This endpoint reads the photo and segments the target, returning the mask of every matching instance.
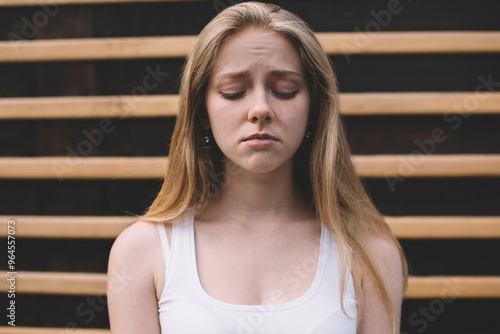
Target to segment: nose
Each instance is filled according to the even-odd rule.
[[[253,123],[264,122],[271,122],[274,118],[274,114],[271,106],[270,106],[266,92],[264,89],[255,89],[254,94],[253,101],[248,113],[248,120]]]

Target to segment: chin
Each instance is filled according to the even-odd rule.
[[[288,169],[287,166],[289,163],[293,165],[292,159],[277,159],[276,155],[262,154],[258,154],[253,156],[249,157],[231,160],[226,157],[226,159],[243,171],[250,173],[259,174],[265,174],[283,171],[284,173]]]
[[[268,161],[263,162],[247,164],[243,164],[239,166],[246,171],[250,173],[259,174],[263,174],[261,175],[268,174],[278,172],[279,172],[284,169],[284,164],[272,163]]]

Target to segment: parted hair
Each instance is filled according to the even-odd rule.
[[[148,210],[142,217],[145,221],[174,223],[184,218],[185,213],[197,214],[211,202],[223,186],[224,174],[220,151],[216,144],[208,148],[203,139],[207,134],[202,124],[206,116],[205,97],[206,89],[219,49],[230,36],[249,28],[263,29],[275,32],[288,39],[296,48],[306,73],[311,99],[308,130],[312,133],[311,139],[301,145],[294,158],[294,176],[296,185],[310,195],[311,207],[322,222],[337,238],[340,253],[341,301],[344,291],[346,273],[351,270],[357,297],[358,315],[363,305],[360,274],[353,265],[357,260],[372,277],[382,297],[384,306],[392,318],[393,328],[397,331],[398,321],[375,259],[370,255],[366,245],[371,237],[380,237],[393,243],[400,253],[402,263],[405,289],[407,282],[407,264],[400,246],[384,219],[372,202],[355,170],[351,160],[351,154],[339,112],[338,86],[332,64],[310,27],[296,15],[275,5],[256,2],[245,2],[227,8],[220,13],[202,30],[188,55],[184,66],[179,95],[178,117],[171,141],[167,166],[161,190]]]

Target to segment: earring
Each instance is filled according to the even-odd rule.
[[[209,143],[210,142],[210,138],[208,136],[204,136],[203,138],[205,142],[205,143]]]
[[[306,139],[310,138],[311,132],[309,131],[307,131],[305,135],[305,138],[308,138]]]

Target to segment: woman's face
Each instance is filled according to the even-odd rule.
[[[251,28],[231,36],[220,49],[207,87],[206,104],[210,127],[217,144],[226,158],[247,171],[254,173],[269,173],[285,167],[291,167],[293,156],[304,139],[309,114],[310,98],[306,75],[295,47],[285,38],[274,32],[260,29]]]

